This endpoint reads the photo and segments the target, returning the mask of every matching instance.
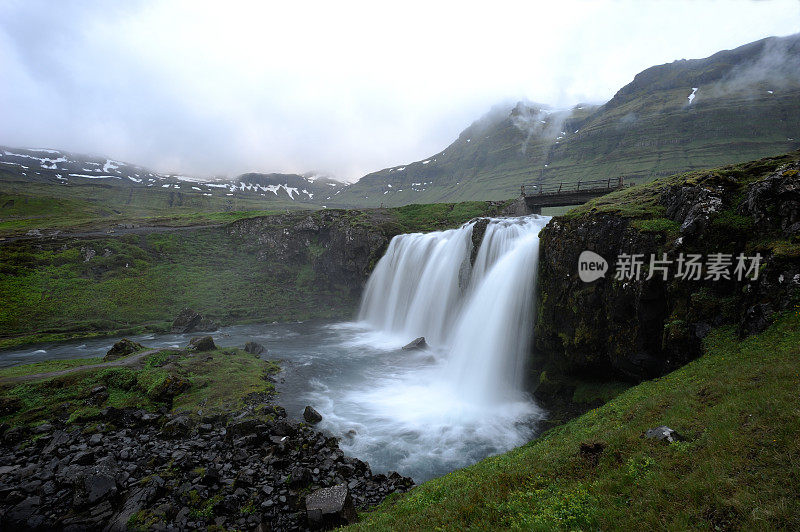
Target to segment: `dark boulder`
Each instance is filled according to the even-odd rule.
[[[109,398],[109,394],[106,386],[97,386],[91,390],[89,398],[88,397],[87,402],[91,404],[98,405],[102,404]]]
[[[218,327],[216,323],[189,308],[184,308],[179,314],[173,322],[172,327],[172,333],[207,332],[217,331]]]
[[[314,424],[319,423],[323,419],[321,414],[317,410],[310,406],[306,406],[303,413],[303,417],[305,421]]]
[[[357,514],[347,484],[343,483],[332,487],[324,488],[315,491],[306,497],[306,510],[309,527],[316,529],[325,529],[338,527],[353,523],[357,520]]]
[[[217,348],[211,336],[204,336],[202,337],[194,337],[191,339],[187,348],[195,351],[200,352],[214,350]]]
[[[117,468],[117,464],[113,458],[109,456],[97,461],[94,466],[89,467],[84,473],[83,482],[83,487],[86,493],[86,503],[93,505],[102,500],[116,496],[118,489],[116,481]]]
[[[263,345],[252,341],[245,343],[244,349],[246,352],[257,355],[264,353],[266,350]]]
[[[22,407],[22,403],[20,399],[16,397],[4,396],[0,398],[0,416],[4,416],[10,414],[16,413]]]
[[[262,423],[257,419],[244,419],[242,420],[233,422],[227,426],[227,434],[230,438],[234,439],[249,435],[256,433],[256,428]]]
[[[144,346],[127,338],[123,338],[114,344],[104,357],[103,361],[112,361],[132,354],[145,348]]]
[[[424,337],[420,337],[415,339],[406,345],[402,347],[402,350],[423,350],[429,348]]]

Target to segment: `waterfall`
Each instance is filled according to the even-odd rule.
[[[457,229],[425,234],[403,234],[395,237],[369,279],[363,297],[358,319],[374,328],[409,339],[424,335],[430,345],[444,353],[445,361],[439,366],[441,380],[451,384],[455,396],[468,403],[499,404],[519,397],[524,361],[529,351],[533,328],[533,306],[538,256],[538,233],[550,218],[535,216],[490,220],[472,267],[470,261],[474,221]]]

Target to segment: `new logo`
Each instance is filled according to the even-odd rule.
[[[604,277],[608,270],[608,262],[600,255],[591,251],[585,250],[580,255],[578,261],[578,273],[581,280],[587,283],[592,282],[602,277]]]

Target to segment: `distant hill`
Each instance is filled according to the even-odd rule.
[[[136,190],[149,189],[148,196],[158,196],[155,191],[162,191],[167,206],[206,199],[206,203],[218,204],[221,211],[225,207],[219,200],[235,205],[237,200],[245,200],[247,209],[259,206],[265,209],[297,205],[323,205],[324,199],[344,188],[345,184],[326,176],[289,174],[269,174],[247,173],[234,179],[208,178],[174,174],[161,174],[140,166],[103,157],[76,154],[52,149],[31,149],[0,146],[0,192],[16,184],[19,192],[47,190],[47,185],[58,185],[81,188],[98,187],[108,190],[116,190],[131,197],[133,202]],[[60,195],[67,194],[67,189],[61,189]]]
[[[659,176],[744,161],[800,148],[800,34],[781,38],[771,37],[727,51],[722,51],[704,59],[684,60],[645,69],[603,106],[583,104],[564,111],[529,102],[495,109],[463,131],[449,147],[425,159],[369,174],[340,193],[341,202],[358,205],[387,205],[480,199],[505,199],[518,194],[520,183],[545,183],[623,177],[629,182],[648,181]]]

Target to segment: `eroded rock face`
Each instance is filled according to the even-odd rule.
[[[768,327],[774,312],[790,307],[800,296],[800,260],[791,251],[792,242],[787,241],[788,253],[769,243],[791,239],[800,227],[800,164],[793,162],[750,178],[752,183],[710,173],[709,179],[664,186],[655,197],[652,219],[670,230],[661,230],[619,214],[587,212],[579,216],[554,218],[540,234],[540,258],[535,370],[547,366],[565,373],[599,375],[636,381],[662,375],[699,356],[703,339],[713,327],[728,323],[738,325],[741,336],[758,332]],[[700,253],[704,262],[712,252],[751,257],[758,253],[762,256],[757,280],[737,279],[732,265],[730,279],[709,280],[704,269],[700,280],[678,280],[675,261],[679,254]],[[610,271],[604,277],[586,284],[578,276],[578,256],[587,249],[607,259]],[[645,261],[639,280],[615,278],[617,259],[624,254],[641,254]],[[665,252],[673,261],[666,281],[659,273],[647,280],[651,254],[660,259]]]
[[[759,231],[777,230],[787,235],[795,235],[800,233],[800,179],[798,179],[799,168],[795,167],[774,174],[760,181],[753,183],[748,189],[745,199],[740,205],[738,210],[742,214],[752,216]]]
[[[293,213],[284,215],[255,218],[237,221],[228,226],[229,233],[242,238],[248,250],[266,258],[288,265],[306,266],[310,264],[314,274],[314,286],[316,290],[344,287],[354,298],[359,296],[373,266],[380,258],[388,245],[389,239],[400,232],[379,220],[370,220],[365,223],[359,223],[359,217],[367,217],[365,213],[355,210],[341,211],[332,209],[317,213]]]

